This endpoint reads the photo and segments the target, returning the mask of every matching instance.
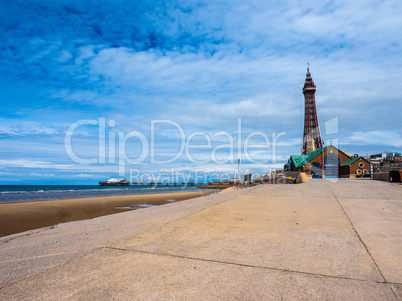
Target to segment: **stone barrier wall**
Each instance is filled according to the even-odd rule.
[[[373,178],[374,180],[389,181],[389,172],[384,172],[382,173],[375,173],[373,174]]]

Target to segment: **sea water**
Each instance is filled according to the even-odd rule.
[[[81,185],[0,185],[0,203],[22,202],[46,200],[95,197],[141,194],[168,193],[191,191],[200,191],[202,190],[194,186],[166,186],[144,185],[116,186]]]

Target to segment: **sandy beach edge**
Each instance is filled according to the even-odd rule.
[[[44,227],[55,225],[60,223],[90,219],[102,216],[124,212],[141,208],[135,205],[154,205],[156,206],[190,199],[215,193],[217,191],[194,191],[192,192],[185,192],[163,193],[134,195],[111,196],[84,198],[38,201],[0,204],[0,236],[5,236]]]

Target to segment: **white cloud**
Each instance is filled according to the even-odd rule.
[[[0,165],[4,168],[27,168],[40,169],[59,170],[65,172],[95,171],[98,172],[117,172],[118,168],[117,165],[108,165],[104,166],[96,165],[71,164],[64,164],[33,160],[25,159],[12,159],[8,160],[0,160]]]
[[[63,52],[62,50],[58,59],[60,62],[64,62],[67,61],[72,58],[72,57],[71,53],[65,50],[63,50]]]
[[[86,174],[81,174],[83,173],[79,174],[78,173],[77,177],[82,178],[94,178],[94,175]]]
[[[59,133],[59,130],[54,128],[38,126],[27,127],[23,126],[0,126],[0,134],[13,135],[17,136],[34,135],[54,135]]]
[[[76,57],[75,62],[77,65],[81,65],[84,61],[89,59],[95,56],[94,48],[95,49],[98,47],[91,45],[86,45],[88,46],[80,47],[79,50],[79,54],[77,58]]]
[[[381,145],[402,148],[402,138],[401,134],[395,131],[387,131],[373,130],[375,131],[361,132],[357,132],[353,133],[348,137],[344,140],[341,140],[342,144],[347,144],[370,145]]]
[[[44,174],[33,172],[29,174],[31,177],[35,177],[44,178],[57,177],[52,173],[46,173]]]

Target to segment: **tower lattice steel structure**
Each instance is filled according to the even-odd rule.
[[[316,87],[312,78],[309,70],[309,66],[307,66],[307,72],[303,90],[305,101],[304,131],[303,138],[302,155],[305,155],[307,150],[307,142],[312,139],[314,140],[315,148],[318,149],[323,147],[322,141],[319,128],[316,109],[315,97]]]

